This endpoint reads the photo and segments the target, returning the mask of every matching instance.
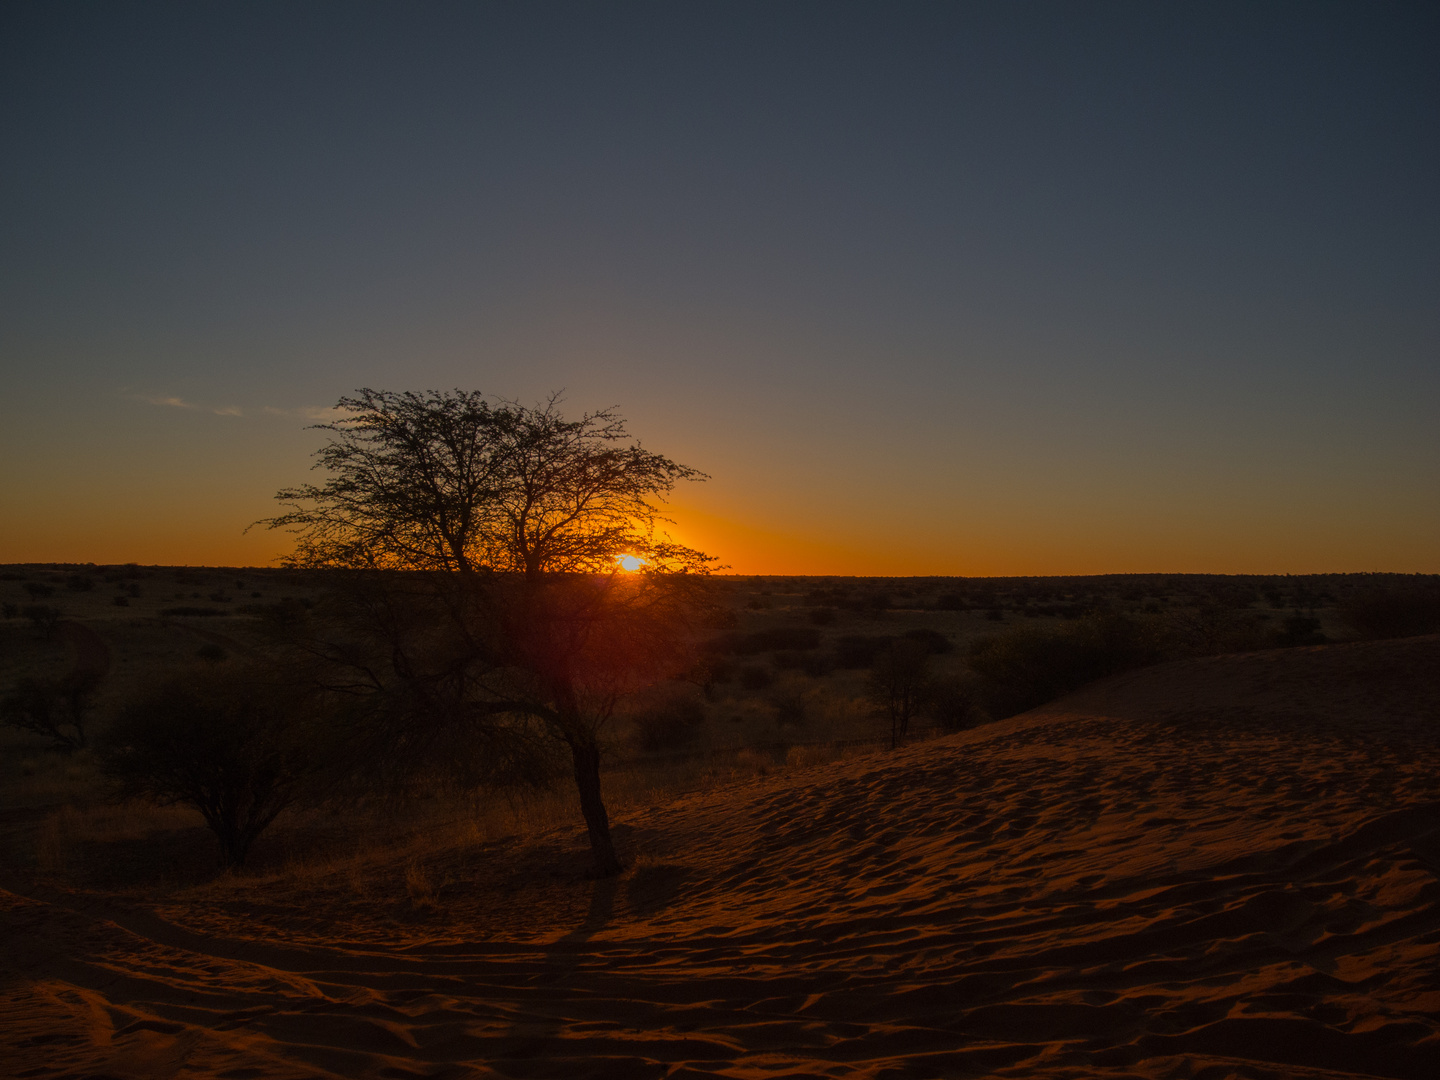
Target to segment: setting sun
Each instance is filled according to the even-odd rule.
[[[632,554],[628,554],[617,557],[617,562],[622,569],[628,572],[637,572],[644,564],[645,560]]]

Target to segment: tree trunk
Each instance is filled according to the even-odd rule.
[[[610,877],[620,873],[623,868],[618,859],[612,841],[607,813],[602,799],[599,767],[600,757],[599,748],[594,739],[585,734],[576,734],[567,739],[572,752],[575,779],[580,799],[581,809],[586,822],[595,863],[589,875],[598,878]]]

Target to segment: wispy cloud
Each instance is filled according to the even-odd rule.
[[[132,398],[154,405],[194,410],[200,407],[177,397],[152,396],[133,394]]]
[[[237,406],[227,406],[219,407],[207,406],[188,401],[176,396],[133,394],[126,394],[132,399],[158,406],[205,412],[221,416],[245,416],[244,410]]]
[[[337,420],[337,408],[328,406],[305,406],[290,408],[285,408],[266,406],[261,410],[266,414],[279,417],[303,419],[317,421]]]

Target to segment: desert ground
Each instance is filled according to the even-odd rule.
[[[181,810],[129,810],[63,796],[90,782],[82,761],[43,759],[17,742],[8,746],[0,873],[0,1074],[58,1077],[1432,1077],[1440,1045],[1440,635],[1208,655],[1120,673],[1031,711],[945,735],[928,728],[898,751],[854,737],[869,724],[838,670],[820,679],[782,669],[812,704],[792,747],[717,754],[725,737],[759,745],[786,732],[770,685],[749,696],[722,689],[696,742],[638,772],[643,753],[606,774],[625,875],[589,882],[584,831],[563,803],[493,812],[446,805],[411,818],[380,843],[373,819],[330,814],[278,823],[245,873],[214,876],[206,832]],[[69,619],[88,625],[10,662],[113,665],[119,683],[144,681],[148,658],[217,638],[243,646],[241,619],[146,616],[122,632],[86,594]],[[843,627],[938,625],[958,637],[984,629],[985,613],[919,611],[838,612]],[[784,607],[783,589],[762,588],[740,603],[742,629]]]

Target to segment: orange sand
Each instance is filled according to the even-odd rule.
[[[1440,637],[1209,658],[1122,675],[1036,712],[957,736],[689,797],[618,823],[621,848],[641,858],[621,880],[586,883],[578,829],[521,849],[501,844],[477,851],[434,917],[416,920],[323,881],[282,894],[212,889],[155,909],[13,881],[0,896],[4,929],[0,1073],[39,1077],[965,1077],[1437,1077],[1440,1066]]]

